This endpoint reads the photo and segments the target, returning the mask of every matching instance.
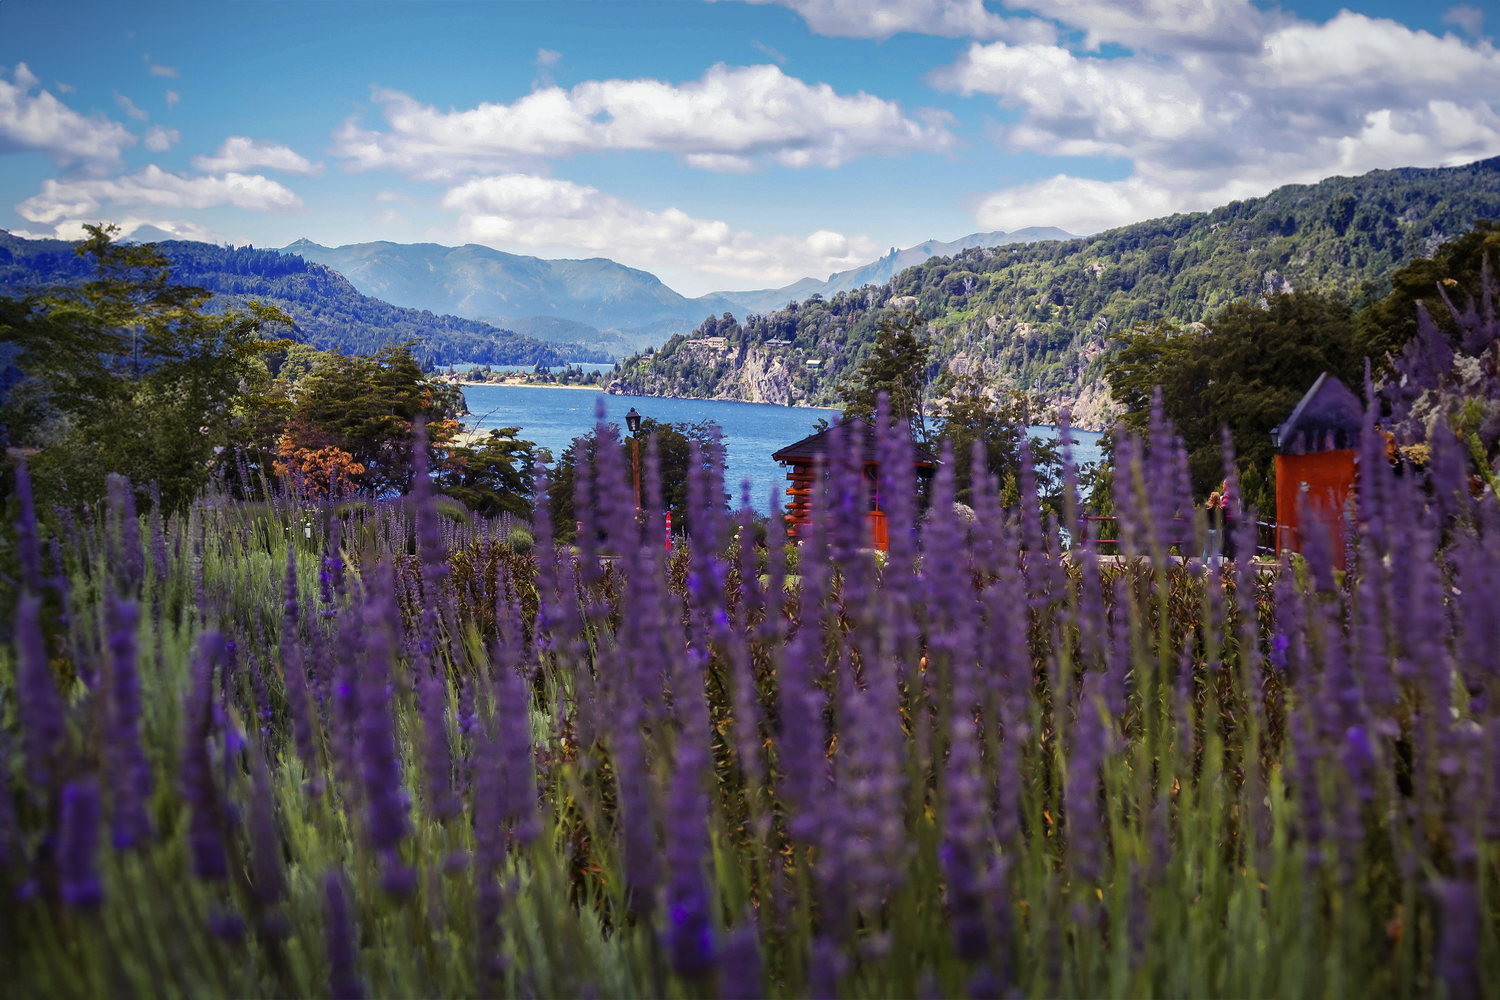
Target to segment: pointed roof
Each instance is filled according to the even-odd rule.
[[[832,444],[834,431],[839,428],[853,431],[862,437],[864,463],[878,464],[878,445],[875,427],[862,418],[853,417],[824,431],[807,437],[775,452],[772,457],[775,461],[786,463],[812,463],[818,455],[826,455]],[[914,464],[920,466],[937,465],[937,459],[928,451],[918,446],[913,446]]]
[[[1302,398],[1287,419],[1271,433],[1272,443],[1281,454],[1299,454],[1357,447],[1360,438],[1364,419],[1364,408],[1359,399],[1338,379],[1324,371]]]

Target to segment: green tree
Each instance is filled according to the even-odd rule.
[[[245,311],[208,312],[209,292],[172,283],[172,264],[152,245],[115,244],[115,226],[86,226],[90,236],[76,250],[93,265],[90,280],[0,308],[0,334],[12,348],[27,384],[17,393],[7,394],[4,418],[11,444],[40,450],[32,461],[38,488],[56,502],[75,504],[101,498],[108,473],[121,473],[141,488],[154,481],[168,507],[181,507],[202,488],[226,439],[232,411],[245,377],[252,375],[260,355],[280,344],[261,335],[264,327],[290,321],[279,311],[251,302]],[[26,405],[11,407],[12,394]]]
[[[278,449],[284,461],[291,461],[299,453],[312,453],[331,448],[345,453],[362,468],[353,478],[359,489],[378,495],[407,492],[412,478],[411,455],[415,421],[420,418],[427,420],[429,441],[441,458],[458,427],[457,418],[463,411],[462,394],[459,388],[427,376],[407,345],[388,347],[373,356],[348,356],[331,351],[300,383],[297,397]]]
[[[492,429],[486,437],[473,444],[457,445],[449,449],[448,462],[438,477],[438,487],[447,495],[489,518],[506,512],[521,518],[530,517],[536,453],[534,442],[517,439],[520,427]]]
[[[674,515],[674,529],[692,526],[687,523],[688,503],[687,477],[691,462],[690,446],[694,440],[699,444],[701,465],[705,472],[712,470],[711,445],[719,429],[710,421],[667,423],[643,416],[640,429],[640,453],[642,484],[642,503],[646,502],[646,468],[648,443],[654,436],[658,448],[663,507]],[[591,464],[595,462],[599,442],[596,430],[574,439],[551,470],[547,497],[557,537],[569,539],[573,538],[576,519],[574,505],[576,470],[580,457]],[[621,461],[629,476],[632,462],[630,441],[622,438],[618,425],[610,425],[610,435],[621,452]]]
[[[1480,220],[1472,231],[1443,245],[1430,257],[1414,259],[1392,275],[1390,291],[1358,313],[1356,325],[1359,348],[1379,368],[1387,368],[1391,357],[1398,353],[1417,334],[1417,304],[1422,304],[1438,327],[1457,345],[1457,326],[1445,297],[1461,311],[1466,307],[1469,297],[1480,289],[1484,260],[1488,257],[1493,272],[1500,263],[1500,223]]]
[[[913,440],[925,445],[928,441],[924,402],[929,345],[922,335],[923,321],[918,314],[910,310],[901,310],[883,317],[870,352],[855,371],[839,388],[845,418],[853,417],[874,418],[880,392],[888,393],[892,418],[908,420]]]
[[[938,395],[946,403],[937,437],[953,443],[953,468],[954,494],[961,504],[974,503],[974,441],[982,442],[987,471],[1001,483],[1019,484],[1021,443],[1032,422],[1032,399],[1025,393],[1007,393],[993,397],[984,378],[968,373],[964,375],[945,375],[938,381]],[[1037,474],[1038,493],[1049,508],[1058,507],[1061,496],[1062,456],[1049,438],[1031,441],[1032,467]]]
[[[1364,356],[1357,345],[1351,307],[1344,298],[1302,290],[1272,297],[1263,308],[1252,302],[1235,303],[1223,309],[1201,328],[1182,329],[1163,322],[1124,337],[1125,345],[1106,371],[1114,397],[1126,408],[1125,422],[1141,430],[1148,424],[1154,388],[1161,388],[1164,412],[1185,440],[1194,488],[1201,498],[1213,490],[1222,479],[1221,427],[1229,427],[1246,500],[1266,515],[1274,515],[1273,456],[1269,432],[1286,418],[1320,373],[1328,371],[1358,393],[1362,384]]]

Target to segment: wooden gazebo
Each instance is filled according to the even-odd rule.
[[[1301,552],[1307,540],[1308,519],[1315,519],[1329,535],[1336,565],[1343,567],[1345,542],[1345,509],[1356,482],[1356,461],[1363,423],[1363,404],[1340,380],[1323,372],[1284,422],[1271,433],[1275,449],[1275,484],[1277,513],[1276,550]]]
[[[811,501],[818,474],[818,456],[828,456],[836,428],[829,428],[785,447],[774,453],[772,458],[788,468],[786,519],[788,535],[794,541],[800,540],[810,520]],[[866,517],[873,546],[882,551],[888,550],[889,535],[885,514],[881,506],[878,451],[875,427],[860,418],[852,418],[838,426],[844,435],[855,434],[860,442],[865,480],[869,496]],[[923,448],[915,447],[914,462],[918,475],[929,475],[938,460]],[[833,462],[825,457],[825,471]]]

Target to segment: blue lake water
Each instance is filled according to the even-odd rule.
[[[577,436],[588,433],[594,426],[597,400],[604,399],[606,419],[623,427],[625,413],[633,406],[643,415],[667,423],[709,420],[721,426],[726,450],[726,485],[737,504],[742,481],[749,479],[753,504],[762,512],[768,511],[770,494],[785,487],[785,470],[770,457],[775,451],[812,433],[819,418],[836,419],[838,410],[738,402],[599,394],[577,389],[491,385],[472,385],[463,387],[471,415],[465,423],[474,428],[521,426],[521,437],[550,450],[555,460]],[[1080,464],[1098,459],[1098,434],[1078,431],[1075,458]],[[1032,437],[1053,436],[1051,427],[1033,427]]]

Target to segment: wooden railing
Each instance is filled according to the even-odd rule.
[[[1191,548],[1195,546],[1195,526],[1192,520],[1180,517],[1173,519],[1174,532],[1168,539],[1163,540],[1166,547]],[[1277,526],[1272,522],[1256,521],[1257,537],[1255,552],[1256,556],[1276,554],[1275,531]],[[1112,516],[1088,516],[1083,517],[1085,544],[1097,546],[1118,545],[1119,538],[1098,538],[1095,532],[1088,530],[1090,525],[1096,523],[1102,527],[1104,523],[1117,524],[1118,519]],[[1228,530],[1233,531],[1236,525],[1231,521]]]

